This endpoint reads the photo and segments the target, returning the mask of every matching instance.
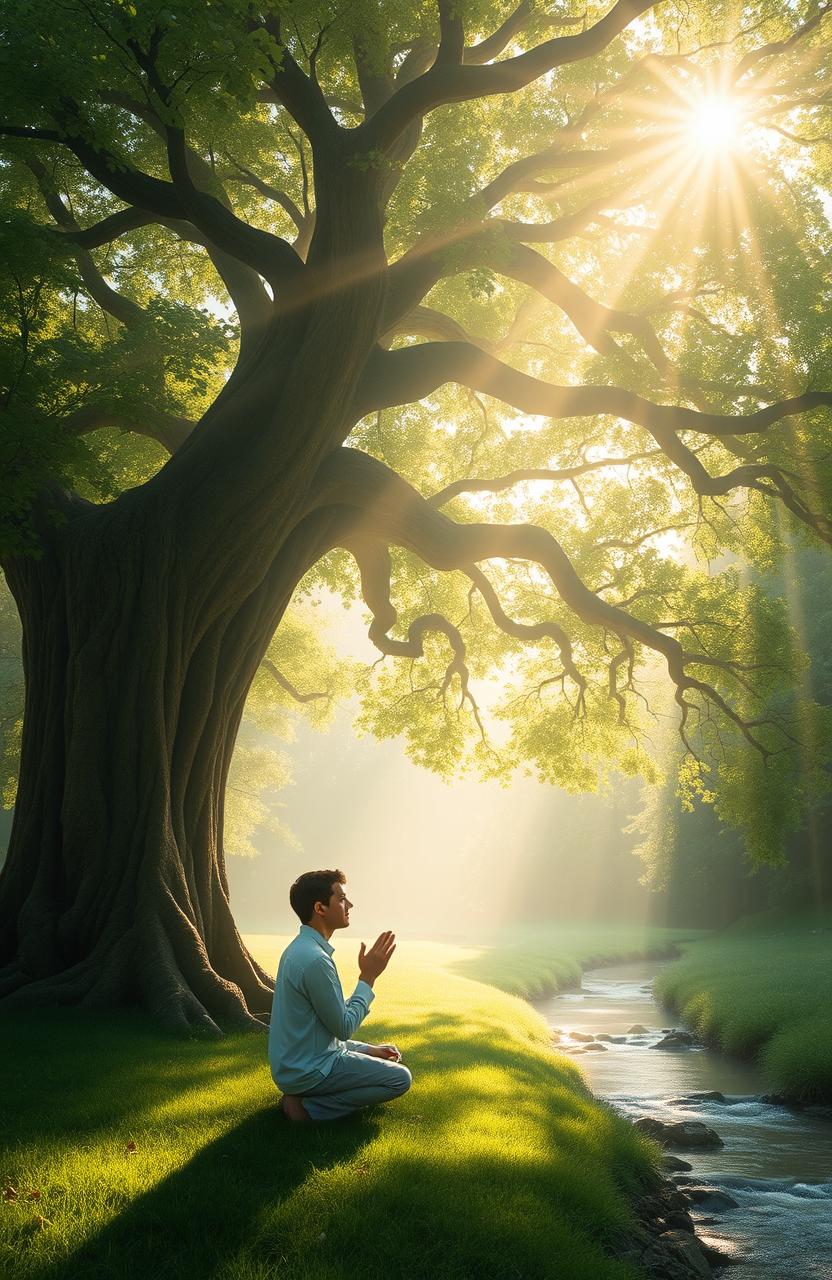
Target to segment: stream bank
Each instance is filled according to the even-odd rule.
[[[828,1230],[832,1205],[832,1108],[782,1106],[767,1097],[763,1080],[755,1065],[730,1059],[694,1041],[660,1049],[656,1047],[675,1029],[673,1019],[653,998],[653,981],[662,964],[651,961],[605,967],[585,972],[580,989],[534,1002],[557,1035],[558,1048],[578,1058],[594,1094],[649,1131],[652,1121],[664,1126],[692,1125],[688,1132],[692,1142],[702,1125],[716,1134],[721,1145],[668,1147],[666,1152],[683,1166],[667,1170],[677,1197],[674,1209],[665,1199],[661,1216],[673,1232],[674,1213],[689,1213],[700,1242],[731,1260],[730,1280],[828,1280],[832,1273],[832,1233]],[[664,1262],[657,1258],[648,1273],[658,1277],[668,1274]],[[643,1254],[640,1265],[649,1267],[649,1253]]]

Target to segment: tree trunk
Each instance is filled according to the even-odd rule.
[[[4,566],[23,624],[26,697],[19,791],[9,853],[0,878],[0,1000],[4,1007],[61,1003],[100,1007],[139,1003],[175,1030],[219,1033],[219,1024],[256,1026],[270,1008],[272,983],[243,945],[230,912],[222,846],[223,795],[230,760],[249,685],[300,577],[339,539],[333,531],[344,515],[316,501],[315,484],[321,462],[350,432],[356,385],[375,342],[384,302],[382,227],[372,175],[333,159],[329,162],[340,199],[353,202],[340,219],[319,218],[310,258],[310,282],[303,303],[274,313],[198,426],[154,479],[103,508],[62,497],[62,523],[41,520],[42,556],[16,558]]]
[[[272,981],[249,955],[231,917],[222,846],[222,805],[228,767],[249,684],[299,578],[321,549],[314,532],[292,535],[244,599],[230,591],[227,603],[213,596],[209,612],[194,607],[200,567],[187,562],[177,541],[177,527],[157,499],[135,490],[107,509],[67,503],[65,522],[45,536],[42,557],[14,559],[5,568],[22,617],[26,699],[19,792],[8,858],[0,876],[0,998],[5,1008],[45,1004],[79,1004],[93,1008],[138,1003],[175,1031],[219,1034],[219,1025],[257,1026],[270,1007]]]

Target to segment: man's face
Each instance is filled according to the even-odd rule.
[[[316,912],[331,930],[347,927],[349,923],[349,911],[353,904],[349,901],[344,886],[335,881],[332,886],[332,891],[329,902],[325,907],[323,903],[316,904]]]

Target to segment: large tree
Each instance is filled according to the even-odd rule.
[[[771,699],[796,656],[782,607],[744,577],[740,560],[774,561],[783,532],[831,543],[827,154],[822,117],[831,99],[824,5],[617,3],[507,5],[479,0],[266,0],[4,0],[2,24],[3,344],[3,567],[22,619],[26,696],[16,820],[0,886],[0,988],[5,1004],[138,1001],[181,1030],[251,1023],[267,1011],[271,984],[243,946],[230,912],[223,854],[224,788],[248,690],[301,579],[361,593],[371,613],[370,638],[386,657],[362,716],[377,733],[410,733],[412,752],[429,764],[504,773],[523,758],[552,780],[593,786],[602,758],[627,771],[648,771],[652,715],[666,715],[669,689],[685,745],[684,777],[695,790],[716,787],[730,818],[755,787],[770,803],[796,794],[820,728],[805,697]],[[303,698],[310,688],[276,669],[274,678]],[[477,699],[477,677],[491,697],[490,717]]]

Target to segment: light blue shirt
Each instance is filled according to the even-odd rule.
[[[284,951],[279,964],[271,1016],[268,1051],[272,1077],[284,1092],[300,1093],[318,1084],[328,1075],[336,1061],[348,1050],[364,1050],[367,1045],[349,1039],[365,1017],[374,998],[373,988],[360,979],[351,997],[346,1002],[332,956],[334,948],[317,930],[307,925],[301,925],[297,936]]]

